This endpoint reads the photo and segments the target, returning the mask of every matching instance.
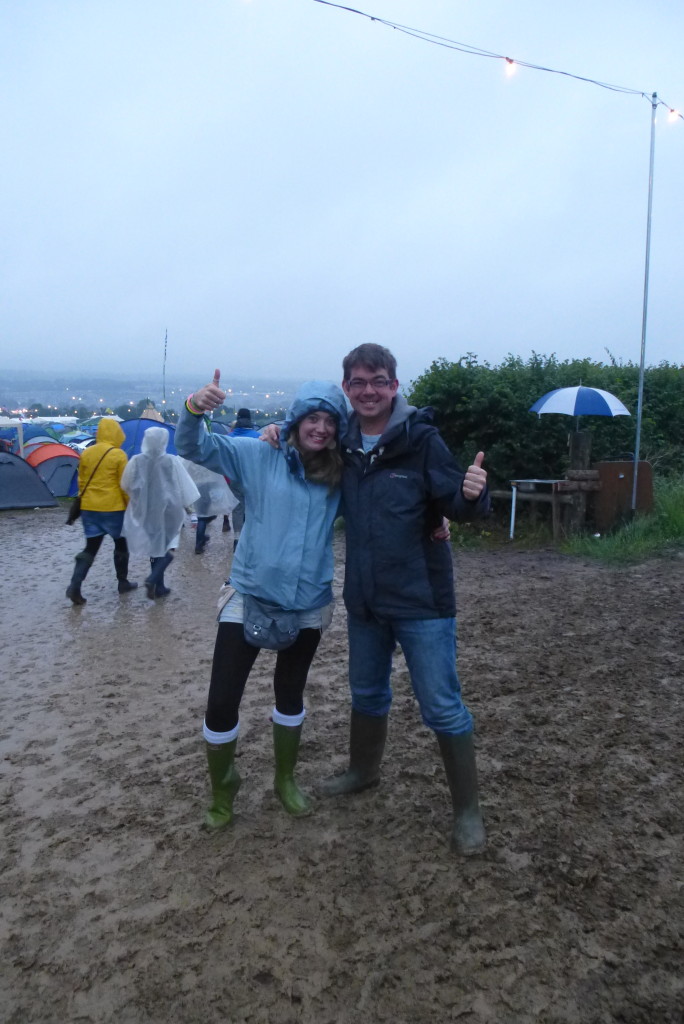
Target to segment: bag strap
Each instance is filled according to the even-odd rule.
[[[82,499],[86,491],[96,472],[103,460],[110,451],[114,450],[115,445],[107,449],[98,462],[87,481],[82,491],[79,496]]]

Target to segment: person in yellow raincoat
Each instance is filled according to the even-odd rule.
[[[86,547],[75,556],[75,568],[65,595],[76,605],[82,605],[86,601],[81,592],[81,586],[100,548],[105,535],[111,536],[114,542],[114,562],[119,595],[137,588],[138,584],[128,580],[129,551],[122,529],[128,498],[121,486],[121,478],[128,461],[127,456],[120,448],[126,438],[117,420],[103,417],[98,426],[95,444],[87,448],[80,458],[78,478],[81,501],[81,519],[86,541]]]

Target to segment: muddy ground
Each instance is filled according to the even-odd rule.
[[[401,655],[396,659],[395,698],[382,785],[362,795],[317,804],[314,817],[290,820],[272,796],[270,655],[260,655],[243,704],[239,762],[243,781],[233,828],[211,835],[200,827],[207,793],[200,731],[215,631],[214,602],[232,552],[232,537],[211,526],[212,540],[204,556],[195,556],[189,527],[167,578],[174,592],[163,602],[149,603],[143,591],[117,596],[108,539],[83,589],[89,603],[74,609],[63,594],[82,535],[58,510],[0,513],[3,590],[0,847],[0,1019],[6,1024],[108,1024],[249,1022],[253,1024],[529,1024],[682,1024],[684,1008],[682,633],[684,602],[684,558],[672,557],[619,571],[567,558],[552,550],[457,553],[461,678],[476,723],[481,792],[490,842],[485,856],[465,861],[452,858],[446,843],[450,822],[448,794],[432,736],[419,720]],[[339,606],[312,669],[299,774],[304,787],[345,762],[348,713],[344,614]],[[138,561],[130,574],[141,581],[148,567]],[[337,537],[339,590],[343,539]]]

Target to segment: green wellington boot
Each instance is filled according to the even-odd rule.
[[[334,796],[360,792],[377,784],[380,777],[380,767],[384,751],[387,733],[388,716],[371,716],[352,710],[351,715],[349,747],[350,759],[348,768],[343,774],[327,778],[316,784],[316,792],[324,796]]]
[[[454,815],[454,822],[451,837],[451,848],[455,853],[465,856],[477,854],[484,850],[486,843],[486,834],[479,806],[477,776],[473,734],[469,733],[457,735],[436,734],[444,765],[451,796]]]
[[[273,740],[275,760],[275,768],[274,789],[281,801],[286,811],[293,816],[304,816],[312,813],[313,809],[308,799],[298,786],[294,778],[294,771],[297,761],[302,729],[301,725],[293,727],[281,725],[273,722]]]
[[[227,744],[215,745],[206,744],[206,752],[212,791],[212,802],[205,816],[205,824],[210,828],[215,829],[224,827],[230,824],[233,818],[233,801],[240,787],[241,779],[234,763],[237,742],[237,738]]]

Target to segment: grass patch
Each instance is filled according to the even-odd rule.
[[[449,525],[450,540],[453,547],[462,550],[482,550],[492,546],[493,537],[491,527],[486,525],[486,521],[466,522],[456,522],[452,521]]]
[[[601,537],[585,536],[569,539],[562,546],[562,550],[568,554],[594,558],[613,564],[625,564],[643,560],[650,557],[666,555],[674,550],[684,549],[684,479],[656,480],[654,498],[654,511],[647,515],[637,515],[633,520],[614,531]]]

